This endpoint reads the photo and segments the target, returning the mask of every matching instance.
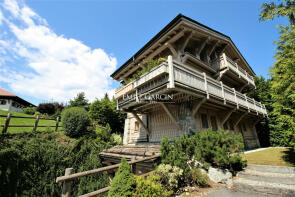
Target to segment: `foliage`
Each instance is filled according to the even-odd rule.
[[[130,167],[125,158],[122,158],[121,164],[113,180],[112,179],[111,187],[108,193],[108,196],[111,197],[127,197],[132,196],[135,191],[136,187],[136,182],[135,175],[130,172]]]
[[[228,169],[232,171],[241,170],[246,165],[238,153],[242,152],[244,150],[243,141],[241,134],[237,135],[233,134],[228,131],[218,130],[217,132],[210,129],[206,130],[208,131],[198,132],[193,136],[194,140],[193,140],[196,145],[194,155],[196,160],[203,163],[207,163],[213,166]]]
[[[194,146],[192,139],[193,138],[188,138],[186,134],[185,134],[180,137],[181,138],[175,139],[174,139],[171,144],[169,138],[165,136],[164,136],[161,142],[161,162],[164,164],[169,164],[172,166],[176,166],[184,170],[184,176],[188,176],[189,174],[190,168],[187,161],[188,161],[193,157],[195,144]]]
[[[79,92],[81,93],[78,93],[76,97],[72,100],[69,101],[69,106],[67,107],[82,107],[86,109],[88,112],[89,108],[89,101],[86,99],[85,94],[84,92]]]
[[[131,78],[128,79],[127,83],[129,83],[135,80],[140,78],[143,75],[147,73],[160,64],[165,61],[165,58],[161,58],[154,60],[155,59],[151,59],[147,61],[144,61],[143,64],[144,68],[142,70],[138,71],[134,74],[133,74]]]
[[[295,60],[295,21],[294,17],[295,11],[294,0],[284,0],[277,4],[273,3],[267,3],[263,4],[260,16],[260,20],[269,20],[278,17],[285,17],[289,20],[289,24],[285,26],[279,25],[280,35],[280,40],[274,43],[277,45],[277,51],[275,57],[276,61],[270,71],[271,75],[271,91],[273,103],[272,106],[273,110],[270,114],[273,122],[270,125],[271,130],[270,135],[272,145],[289,146],[293,146],[295,151],[295,76],[294,78],[295,68],[294,64]]]
[[[146,179],[142,177],[136,177],[136,189],[133,195],[133,196],[140,197],[167,197],[172,195],[173,193],[173,191],[168,192],[166,188],[161,184],[155,181],[154,179],[154,175],[152,176],[148,176]]]
[[[254,98],[255,100],[264,104],[266,108],[269,115],[269,118],[264,118],[256,125],[256,129],[259,140],[262,147],[266,147],[270,146],[270,141],[273,141],[273,138],[270,139],[270,130],[269,125],[272,124],[273,120],[272,116],[269,112],[273,110],[272,106],[273,102],[270,90],[271,88],[271,79],[266,79],[262,76],[258,77],[256,75],[255,79],[256,89],[255,89],[248,93],[248,96]]]
[[[121,135],[113,133],[111,136],[111,141],[112,141],[118,145],[122,145],[123,143],[123,139]]]
[[[25,107],[27,108],[23,108],[22,112],[23,110],[23,113],[31,115],[34,115],[36,111],[36,107]]]
[[[63,111],[62,114],[62,124],[64,129],[67,136],[72,137],[79,137],[86,133],[87,131],[87,126],[89,126],[90,122],[90,120],[88,114],[84,108],[78,107],[71,107],[73,108],[68,108]]]
[[[266,20],[272,20],[276,17],[287,17],[291,25],[295,25],[295,4],[294,0],[284,0],[276,4],[274,2],[268,3],[264,3],[261,8],[262,11],[261,11],[259,20],[261,21]]]
[[[156,176],[157,174],[159,178],[159,182],[165,186],[168,190],[173,190],[175,191],[180,185],[180,181],[182,178],[183,174],[183,170],[176,166],[172,166],[168,164],[162,164],[158,166],[154,173]]]
[[[193,183],[203,187],[204,186],[208,185],[207,184],[207,182],[209,179],[206,173],[203,173],[200,168],[195,168],[197,169],[192,169],[190,173],[191,178]]]
[[[228,131],[218,130],[217,132],[210,129],[206,131],[198,131],[193,135],[188,137],[186,134],[182,135],[179,139],[174,140],[170,144],[167,137],[163,138],[161,145],[161,153],[162,163],[169,164],[173,166],[177,166],[184,170],[184,175],[189,175],[190,167],[188,163],[192,160],[196,160],[206,165],[207,166],[211,165],[216,167],[228,169],[232,171],[240,170],[247,164],[242,159],[238,153],[243,151],[243,145],[242,136],[233,134]]]
[[[73,167],[76,172],[98,168],[102,166],[97,154],[104,149],[110,146],[105,143],[101,143],[94,138],[84,138],[76,141],[65,136],[60,133],[49,132],[36,133],[32,133],[8,135],[2,136],[0,140],[0,196],[60,196],[62,189],[62,184],[54,181],[58,176],[63,176],[65,168]],[[106,174],[98,174],[75,180],[73,187],[73,193],[78,194],[82,194],[96,190],[107,186],[107,178]]]
[[[116,109],[116,107],[117,103],[115,99],[110,100],[107,94],[106,94],[104,98],[100,100],[95,100],[90,106],[89,115],[91,119],[104,126],[108,124],[109,124],[112,130],[112,132],[117,133],[123,133],[124,127],[124,122],[126,117],[126,113],[123,112]]]
[[[40,103],[37,108],[37,111],[41,113],[42,114],[47,114],[51,115],[55,113],[55,105],[52,103]]]

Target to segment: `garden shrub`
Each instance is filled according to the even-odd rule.
[[[164,137],[161,143],[161,153],[162,163],[169,164],[173,166],[177,166],[184,170],[184,174],[188,175],[191,168],[188,164],[191,160],[196,160],[204,164],[205,168],[211,165],[215,167],[224,168],[228,169],[232,171],[241,170],[246,164],[238,153],[243,151],[244,149],[242,136],[233,134],[223,130],[213,131],[210,128],[206,131],[199,131],[191,136],[183,135],[179,138],[174,140],[170,143],[168,138]]]
[[[193,184],[197,184],[197,185],[202,187],[207,185],[207,182],[209,178],[208,178],[207,174],[202,172],[200,168],[195,168],[197,169],[192,169],[190,173],[191,179]]]
[[[54,104],[52,103],[43,103],[39,104],[36,110],[42,114],[47,114],[51,115],[55,113],[56,109]]]
[[[245,167],[246,163],[241,157],[238,153],[244,151],[243,139],[241,135],[237,135],[229,132],[230,131],[218,130],[217,132],[210,129],[206,130],[208,131],[196,132],[193,138],[196,145],[195,148],[195,153],[194,155],[196,160],[203,163],[213,165],[211,166],[227,169],[231,171],[235,171],[240,170]]]
[[[173,193],[173,191],[169,191],[166,189],[165,189],[163,185],[153,180],[153,177],[155,177],[151,175],[146,178],[146,179],[143,177],[136,177],[136,189],[133,195],[133,196],[140,197],[167,197],[172,195]]]
[[[73,108],[68,108],[63,111],[62,114],[62,124],[64,129],[67,136],[72,137],[79,137],[86,133],[87,131],[87,126],[91,125],[90,124],[90,119],[87,112],[84,108],[76,107],[71,107]]]
[[[132,196],[135,191],[136,187],[136,182],[135,175],[130,172],[130,167],[125,158],[122,158],[120,167],[119,168],[115,176],[112,181],[110,191],[109,189],[108,196],[111,197],[128,197]]]
[[[23,108],[22,112],[23,110],[23,113],[31,115],[34,115],[36,111],[36,107],[25,107],[27,108]]]
[[[154,173],[156,176],[157,174],[160,179],[160,183],[167,187],[168,190],[173,190],[175,191],[180,185],[180,181],[182,178],[183,174],[183,170],[176,166],[172,166],[168,164],[162,164],[158,166]]]

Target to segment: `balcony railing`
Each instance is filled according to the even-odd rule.
[[[237,91],[233,88],[231,88],[223,84],[222,81],[218,81],[210,77],[206,76],[206,74],[196,70],[181,63],[176,61],[171,61],[171,63],[166,62],[162,63],[138,79],[120,88],[116,91],[115,96],[118,100],[119,107],[129,104],[133,101],[135,103],[139,101],[136,98],[137,94],[144,94],[149,93],[156,89],[166,84],[168,84],[165,87],[167,91],[170,88],[176,87],[181,90],[181,88],[188,89],[192,90],[192,91],[205,94],[210,99],[215,99],[222,100],[226,103],[234,104],[238,108],[242,107],[251,111],[265,115],[267,115],[267,113],[264,105],[245,95]],[[124,94],[131,95],[131,98],[127,99],[122,98]],[[172,82],[174,85],[170,86]]]
[[[221,58],[215,60],[211,63],[213,68],[217,70],[222,70],[226,68],[230,69],[233,72],[238,76],[242,78],[252,85],[255,86],[255,82],[253,76],[250,75],[235,62],[232,60],[227,56],[223,53],[223,55],[219,57]]]

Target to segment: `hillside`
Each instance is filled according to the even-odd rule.
[[[10,125],[34,125],[35,121],[34,119],[18,118],[11,118],[10,123]],[[17,133],[28,132],[32,132],[33,128],[34,127],[9,127],[7,132],[10,133]],[[21,116],[30,117],[34,117],[33,115],[29,115],[22,113],[16,112],[12,112],[0,110],[0,115],[6,115],[9,113],[10,113],[15,116]],[[37,125],[42,125],[55,126],[56,122],[53,120],[39,120],[39,124]],[[36,129],[39,131],[43,131],[52,130],[55,128],[53,128],[40,127]],[[3,125],[5,122],[6,118],[4,117],[0,117],[0,125]],[[2,134],[2,132],[3,126],[0,130]]]

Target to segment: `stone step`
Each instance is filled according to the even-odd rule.
[[[271,196],[291,197],[295,197],[295,185],[284,184],[280,183],[274,183],[256,180],[252,180],[240,177],[238,177],[234,179],[234,189],[237,190],[247,192],[256,192],[270,195]]]
[[[279,177],[279,176],[274,177],[262,175],[254,175],[250,173],[244,172],[242,172],[238,174],[238,177],[241,178],[249,180],[259,181],[271,183],[276,183],[280,184],[293,185],[295,186],[295,176],[293,177],[287,177],[289,176],[281,177],[283,176]]]
[[[248,164],[247,169],[252,170],[263,172],[277,173],[288,174],[295,174],[295,167],[276,166],[259,165]]]
[[[247,169],[246,170],[239,172],[238,175],[241,174],[247,174],[257,176],[273,177],[278,178],[294,178],[295,180],[295,174],[289,173],[291,174],[282,173],[266,172],[259,171]]]

